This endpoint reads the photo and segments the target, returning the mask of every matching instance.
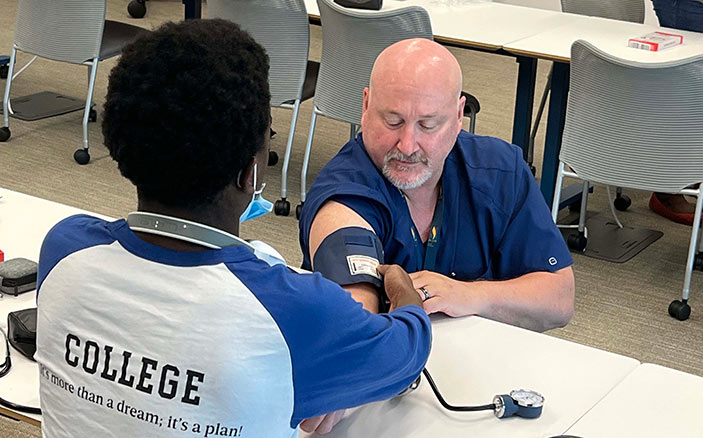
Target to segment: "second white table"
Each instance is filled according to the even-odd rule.
[[[449,412],[440,405],[424,378],[419,388],[411,393],[387,401],[370,404],[350,411],[328,436],[333,438],[350,437],[538,437],[562,434],[587,412],[639,365],[637,360],[477,317],[433,319],[433,348],[427,367],[446,401],[454,405],[481,405],[491,403],[494,395],[508,393],[514,389],[532,389],[545,396],[545,403],[541,417],[536,419],[511,418],[497,419],[492,411],[472,412]]]

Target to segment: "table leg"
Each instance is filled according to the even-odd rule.
[[[512,143],[523,148],[523,158],[527,161],[533,109],[536,77],[537,59],[518,55],[517,60],[519,66],[517,87],[513,129]]]
[[[184,13],[184,17],[186,20],[191,19],[197,19],[201,18],[201,12],[202,0],[181,0],[184,5],[185,12]]]
[[[553,68],[551,90],[549,105],[544,152],[542,167],[541,184],[541,190],[547,204],[551,206],[554,193],[562,135],[564,127],[569,86],[569,64],[565,63],[555,62]]]

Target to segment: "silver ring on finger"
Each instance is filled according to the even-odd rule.
[[[425,287],[420,287],[419,290],[423,293],[424,297],[424,298],[423,302],[431,297],[431,295],[427,290]]]

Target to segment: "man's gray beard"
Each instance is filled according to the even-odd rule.
[[[389,163],[392,159],[400,159],[407,160],[408,157],[397,152],[395,153],[392,152],[387,154],[384,160],[384,165],[382,171],[383,175],[396,187],[401,190],[410,190],[421,186],[429,180],[432,175],[432,173],[426,159],[421,159],[414,162],[422,162],[426,164],[427,168],[425,172],[419,175],[413,180],[409,181],[396,179],[392,174]]]

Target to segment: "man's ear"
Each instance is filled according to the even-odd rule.
[[[256,157],[253,157],[244,169],[241,170],[237,178],[236,185],[238,189],[246,193],[251,194],[255,191],[254,182],[254,169],[257,162]]]
[[[365,87],[363,93],[363,98],[362,113],[361,124],[362,128],[366,123],[366,117],[368,109],[370,95],[369,97],[370,92],[369,87]]]
[[[466,101],[466,97],[465,96],[461,96],[460,95],[457,118],[458,116],[458,130],[457,134],[461,131],[463,124],[464,110]]]

